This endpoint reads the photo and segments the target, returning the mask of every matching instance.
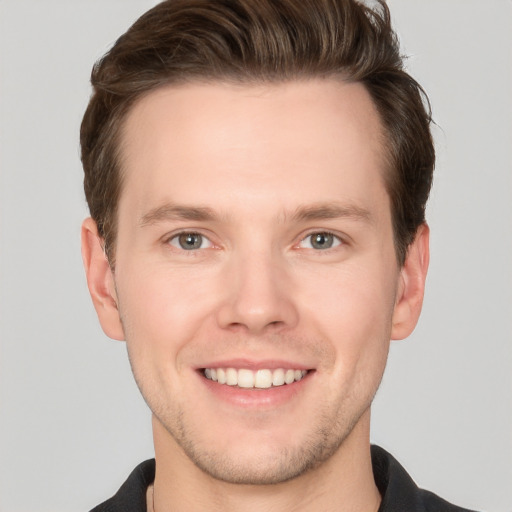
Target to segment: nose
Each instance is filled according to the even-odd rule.
[[[249,333],[256,334],[293,327],[298,323],[298,312],[294,298],[294,294],[292,282],[282,263],[270,254],[254,253],[241,255],[231,261],[224,278],[224,290],[223,299],[218,310],[217,319],[219,326],[225,329],[236,330],[244,330]]]

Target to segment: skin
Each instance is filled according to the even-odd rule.
[[[165,87],[146,96],[132,108],[125,123],[122,146],[123,189],[119,205],[115,271],[107,263],[94,221],[87,219],[82,228],[83,254],[89,288],[104,332],[113,339],[126,340],[134,376],[152,412],[157,467],[154,491],[155,510],[281,510],[377,510],[381,499],[372,476],[369,439],[370,405],[384,372],[390,340],[407,337],[414,328],[420,312],[428,263],[428,226],[420,227],[402,268],[396,262],[389,200],[382,178],[384,173],[383,130],[375,108],[363,85],[330,80],[312,80],[275,85],[255,86],[215,83]],[[291,364],[310,370],[306,378],[284,391],[236,391],[226,398],[224,386],[207,381],[197,369],[216,365],[220,361],[235,361],[240,367]],[[199,250],[182,249],[177,234],[200,233],[204,240]],[[333,233],[332,247],[320,250],[312,245],[312,233]]]

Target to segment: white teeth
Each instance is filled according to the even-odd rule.
[[[226,368],[226,384],[229,385],[234,386],[238,384],[238,371],[232,368],[228,368],[227,370]]]
[[[224,369],[220,368],[218,369],[217,370],[217,380],[219,384],[225,384],[227,380],[226,379],[226,373]],[[205,373],[206,375],[206,371],[205,369]]]
[[[278,370],[274,370],[272,378],[272,385],[275,386],[280,386],[284,384],[285,382],[285,373],[283,369],[276,369]]]
[[[244,388],[252,388],[254,387],[255,379],[254,373],[250,370],[246,369],[240,369],[238,372],[238,386]]]
[[[266,369],[261,369],[263,370],[259,370],[256,372],[255,381],[255,387],[264,389],[265,388],[270,388],[272,385],[273,380],[272,377],[272,373],[271,371]]]
[[[249,389],[254,388],[265,389],[284,385],[299,381],[306,376],[308,370],[299,370],[289,369],[285,370],[281,368],[273,370],[267,369],[260,369],[255,372],[249,369],[219,368],[206,368],[203,375],[210,380],[216,381],[220,384],[226,384],[232,386]]]
[[[291,384],[295,379],[295,371],[293,370],[287,370],[285,374],[285,383],[287,384]]]

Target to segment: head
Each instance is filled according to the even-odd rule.
[[[418,83],[405,71],[397,40],[390,23],[390,16],[386,3],[380,2],[376,11],[356,1],[322,0],[311,2],[261,0],[257,2],[250,0],[211,2],[207,0],[173,0],[163,2],[141,17],[94,67],[91,79],[94,91],[82,123],[81,132],[82,160],[85,172],[84,187],[91,214],[105,243],[105,250],[112,266],[115,262],[117,209],[123,183],[123,172],[120,160],[120,146],[124,121],[135,103],[150,92],[166,85],[199,82],[229,82],[243,84],[268,84],[313,78],[332,78],[340,81],[361,83],[371,96],[384,128],[386,166],[383,178],[390,200],[397,260],[401,265],[418,228],[425,220],[425,208],[431,186],[434,163],[434,149],[430,131],[430,113],[427,99]]]
[[[428,259],[428,230],[423,219],[433,166],[433,148],[420,87],[403,70],[385,3],[376,11],[347,0],[290,1],[228,1],[176,0],[162,3],[141,17],[92,71],[95,90],[81,128],[86,193],[92,216],[83,226],[83,251],[89,286],[103,329],[111,338],[126,339],[133,371],[142,393],[153,412],[156,450],[181,456],[182,462],[226,482],[262,484],[284,482],[339,457],[341,447],[360,446],[369,434],[369,408],[384,370],[390,339],[406,337],[414,328],[420,311]]]

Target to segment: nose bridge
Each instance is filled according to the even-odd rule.
[[[284,259],[278,250],[273,250],[270,246],[260,247],[233,252],[228,268],[225,298],[220,308],[218,319],[222,327],[243,327],[249,331],[256,333],[267,329],[294,325],[298,318],[297,311],[293,300],[290,280]]]

